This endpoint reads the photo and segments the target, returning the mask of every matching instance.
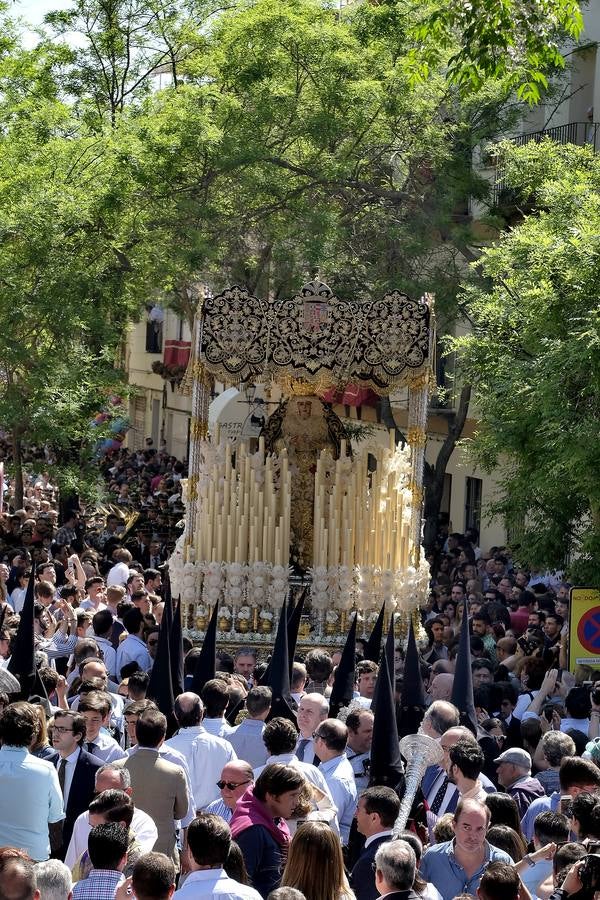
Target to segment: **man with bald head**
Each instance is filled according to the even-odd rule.
[[[311,693],[303,695],[298,706],[297,717],[299,737],[296,749],[296,757],[302,762],[313,763],[315,758],[315,749],[313,739],[313,734],[320,723],[327,719],[329,708],[328,702],[322,694],[316,693]]]
[[[223,768],[219,782],[217,783],[220,790],[221,796],[206,808],[206,812],[221,816],[225,821],[230,822],[238,800],[254,783],[254,777],[253,770],[249,763],[238,759],[230,762]]]
[[[340,720],[328,718],[319,723],[314,734],[315,753],[321,761],[319,769],[324,776],[337,809],[342,844],[347,845],[353,818],[356,811],[358,799],[353,769],[345,753],[348,737],[348,728]]]
[[[447,673],[441,673],[436,675],[430,683],[428,691],[432,701],[450,701],[452,694],[454,675]]]
[[[435,661],[431,667],[430,672],[430,682],[437,675],[441,673],[454,673],[455,665],[453,661],[441,659]]]
[[[110,696],[112,710],[110,720],[110,724],[121,736],[124,732],[124,698],[119,694],[109,689],[113,683],[109,681],[108,671],[105,664],[101,659],[95,658],[89,658],[82,666],[80,671],[81,677],[84,681],[96,678],[102,679],[103,685],[103,689]],[[71,709],[78,710],[80,698],[76,696],[69,704]]]
[[[436,818],[448,812],[454,812],[461,794],[456,785],[452,783],[449,777],[449,771],[451,763],[449,752],[459,741],[466,741],[478,746],[475,736],[467,727],[456,725],[445,731],[439,738],[439,742],[444,754],[442,762],[438,776],[425,795],[432,815],[436,806]],[[480,772],[479,780],[485,792],[494,792],[496,789],[491,781]],[[427,781],[424,777],[424,786]]]
[[[201,698],[193,692],[184,692],[177,697],[174,707],[175,716],[180,727],[176,735],[166,741],[164,745],[180,752],[186,760],[190,774],[194,803],[196,811],[204,810],[207,806],[219,797],[219,789],[216,784],[220,780],[223,767],[231,761],[237,759],[237,755],[229,742],[223,738],[209,734],[202,725],[204,707]]]
[[[459,714],[458,710],[452,703],[440,700],[436,700],[427,708],[421,725],[419,731],[434,739],[439,739],[449,728],[459,725]]]
[[[432,828],[440,814],[440,809],[446,806],[456,789],[450,782],[446,770],[439,765],[432,765],[426,769],[421,786],[429,807],[428,820]],[[426,711],[419,731],[431,738],[439,741],[446,732],[459,724],[459,712],[453,704],[444,700],[434,700]],[[442,676],[438,675],[436,679]]]

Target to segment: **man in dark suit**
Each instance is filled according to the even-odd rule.
[[[375,882],[378,894],[384,900],[419,900],[419,896],[413,889],[416,870],[416,856],[411,846],[402,840],[386,841],[380,845],[375,855]]]
[[[143,525],[136,530],[136,538],[126,542],[125,546],[131,552],[134,561],[140,564],[144,568],[150,567],[150,544],[152,536],[152,531],[147,526]]]
[[[400,802],[395,791],[388,787],[380,786],[365,789],[360,795],[356,815],[357,829],[366,839],[363,851],[351,871],[351,885],[358,900],[377,900],[379,892],[376,886],[373,865],[376,853],[380,846],[391,839],[392,829],[399,812]]]
[[[52,736],[53,747],[59,754],[57,765],[59,781],[62,792],[66,817],[62,823],[61,834],[56,828],[52,842],[54,855],[63,860],[71,838],[75,821],[80,814],[87,810],[95,792],[95,775],[104,762],[84,750],[81,745],[86,733],[86,720],[78,711],[61,711],[55,714]]]

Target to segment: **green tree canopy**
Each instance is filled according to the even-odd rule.
[[[1,101],[0,108],[0,315],[3,325],[0,335],[0,422],[13,435],[18,494],[20,487],[20,440],[38,444],[48,442],[63,463],[63,471],[80,472],[93,436],[90,421],[119,382],[114,360],[127,321],[138,312],[141,286],[135,282],[122,235],[131,234],[128,175],[111,149],[110,137],[93,136],[73,118],[70,108],[59,100],[54,71],[61,64],[60,48],[41,47],[31,53],[14,47],[0,62]]]
[[[572,572],[581,582],[600,585],[600,307],[598,297],[600,278],[600,160],[589,148],[557,145],[548,141],[519,148],[504,146],[507,181],[521,207],[532,211],[494,246],[484,252],[478,265],[486,284],[469,288],[464,298],[474,331],[454,342],[465,377],[472,379],[481,423],[472,447],[480,464],[489,470],[499,468],[501,489],[494,511],[503,515],[515,530],[516,554],[525,564],[560,568],[569,557]]]
[[[478,91],[488,79],[506,79],[522,100],[531,104],[537,103],[548,86],[548,77],[565,67],[563,50],[579,38],[584,28],[579,0],[474,0],[470,3],[453,0],[438,0],[433,9],[423,7],[422,22],[416,29],[417,44],[411,55],[417,70],[426,76],[429,63],[439,63],[439,48],[451,48],[447,71],[448,81],[459,85],[463,91]]]

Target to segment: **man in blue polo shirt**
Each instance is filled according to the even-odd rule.
[[[426,881],[434,883],[444,900],[451,900],[459,894],[469,894],[476,896],[480,880],[489,862],[501,862],[512,864],[512,860],[507,853],[489,844],[486,839],[486,835],[490,819],[490,812],[486,805],[472,799],[458,801],[453,826],[455,836],[453,840],[430,847],[422,857],[420,871]]]
[[[8,705],[0,721],[0,739],[2,743],[0,750],[0,845],[24,849],[37,862],[48,859],[50,852],[49,825],[56,824],[64,820],[63,801],[57,770],[51,763],[31,755],[28,750],[36,733],[37,717],[33,706],[25,701]]]

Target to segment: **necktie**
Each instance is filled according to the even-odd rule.
[[[301,761],[303,761],[304,754],[306,747],[309,743],[309,739],[302,738],[299,742],[298,747],[295,754],[297,758]]]
[[[93,755],[94,755],[95,752],[97,748],[97,745],[93,742],[88,740],[87,744],[87,748],[89,753]]]
[[[432,813],[436,816],[438,814],[445,796],[449,781],[448,777],[445,776],[433,800],[430,808]]]
[[[62,794],[64,799],[65,788],[66,766],[66,759],[61,759],[58,769],[58,778]]]

